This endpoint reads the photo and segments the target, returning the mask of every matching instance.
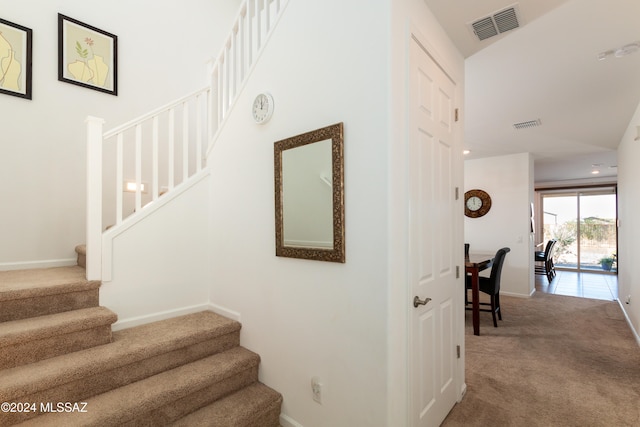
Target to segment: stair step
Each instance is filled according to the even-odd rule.
[[[103,307],[92,307],[83,309],[0,323],[0,369],[4,369],[22,365],[111,342],[112,335],[111,326],[117,319],[116,314]]]
[[[236,347],[224,352],[166,371],[145,379],[96,396],[86,400],[86,412],[50,413],[27,420],[21,426],[101,426],[151,426],[166,425],[181,418],[214,401],[230,394],[257,381],[259,356],[241,347]]]
[[[77,266],[40,269],[0,271],[0,322],[4,322],[98,306],[100,281],[86,281],[85,270]]]
[[[278,427],[282,401],[282,395],[274,390],[260,383],[256,383],[232,394],[182,418],[175,422],[172,427],[214,426],[235,427]]]
[[[114,332],[112,343],[45,360],[26,366],[21,366],[3,371],[0,386],[0,401],[29,402],[77,402],[148,377],[169,369],[239,346],[240,323],[208,311],[204,311]],[[0,425],[26,419],[36,414],[0,414]]]

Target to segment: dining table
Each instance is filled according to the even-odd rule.
[[[470,275],[471,279],[472,299],[472,316],[474,335],[479,335],[479,314],[480,310],[479,295],[479,272],[491,267],[496,253],[486,253],[472,252],[465,255],[465,272]]]

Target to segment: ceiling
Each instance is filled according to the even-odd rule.
[[[471,151],[466,158],[470,159],[526,152],[534,154],[536,183],[579,179],[616,179],[616,150],[640,101],[640,52],[620,57],[611,56],[599,62],[596,55],[640,40],[640,0],[424,0],[465,58],[465,106],[462,113],[465,124],[465,148]],[[472,33],[469,23],[515,5],[518,13],[520,27],[481,41]],[[540,119],[540,126],[516,130],[513,124]],[[594,169],[600,170],[599,176],[591,174]]]

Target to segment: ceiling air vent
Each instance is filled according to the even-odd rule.
[[[518,14],[516,6],[511,6],[513,7],[496,12],[491,15],[475,21],[470,24],[474,33],[480,41],[486,39],[519,27],[519,23]]]
[[[541,121],[542,120],[538,119],[536,120],[526,121],[524,122],[512,124],[515,129],[525,129],[539,126],[541,125]]]

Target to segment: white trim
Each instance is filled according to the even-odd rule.
[[[239,322],[241,321],[241,317],[240,313],[234,311],[211,303],[205,303],[192,306],[183,307],[130,318],[126,319],[120,319],[112,325],[112,330],[114,331],[126,329],[154,322],[185,315],[203,311],[210,311],[220,315]]]
[[[619,299],[616,300],[620,306],[621,310],[624,315],[627,322],[631,330],[631,331],[635,338],[638,345],[640,346],[640,335],[636,329],[635,329],[633,324],[626,311],[624,308],[623,304]]]
[[[500,293],[501,295],[506,296],[519,298],[523,298],[528,299],[526,298],[531,298],[536,291],[535,292],[535,288],[531,293],[527,294],[518,293],[506,292],[501,290]]]
[[[303,425],[294,420],[288,416],[284,414],[280,414],[280,425],[283,427],[304,427]]]
[[[463,382],[462,386],[461,387],[460,395],[458,401],[458,403],[462,402],[463,399],[466,394],[467,388],[466,382]]]
[[[62,267],[77,265],[77,258],[71,258],[67,259],[41,260],[33,261],[29,261],[0,263],[0,271],[31,269]]]
[[[217,305],[218,304],[209,303],[208,306],[210,311],[212,311],[222,316],[241,322],[241,315],[240,313],[224,307]]]
[[[212,311],[209,304],[202,304],[193,306],[159,312],[151,314],[134,317],[127,319],[119,320],[112,325],[112,331],[122,330],[158,321],[203,311]]]

